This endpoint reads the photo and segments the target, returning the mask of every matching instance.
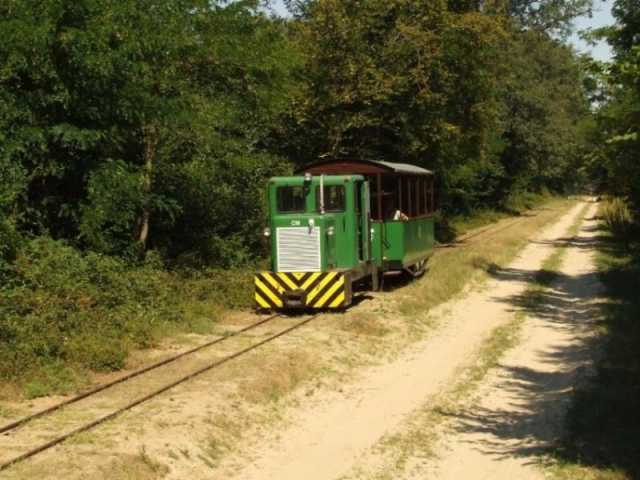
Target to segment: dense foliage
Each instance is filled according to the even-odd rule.
[[[506,207],[514,197],[546,188],[560,192],[574,186],[576,165],[581,161],[580,124],[588,112],[588,104],[582,88],[582,72],[573,51],[547,32],[567,26],[567,20],[587,7],[590,2],[515,2],[505,7],[499,1],[479,6],[477,2],[418,1],[369,1],[365,10],[358,1],[325,0],[290,3],[301,18],[294,26],[294,36],[303,53],[305,75],[300,89],[293,94],[291,128],[287,131],[285,155],[302,164],[322,156],[375,158],[413,163],[437,170],[440,181],[441,207],[448,212],[467,212],[479,207]]]
[[[28,363],[75,362],[97,368],[120,368],[128,346],[151,343],[153,326],[143,316],[180,323],[179,299],[205,269],[245,266],[260,259],[263,252],[258,233],[264,220],[264,180],[321,157],[361,157],[419,164],[438,171],[440,205],[444,216],[516,207],[524,196],[546,191],[566,192],[580,185],[585,148],[584,138],[595,130],[583,84],[587,79],[581,61],[562,39],[574,17],[590,9],[590,0],[539,1],[523,0],[291,0],[291,18],[272,18],[260,0],[119,0],[7,0],[0,4],[0,193],[0,353],[3,377],[17,377]],[[639,183],[616,181],[625,176],[626,160],[612,160],[609,150],[632,156],[638,122],[625,107],[637,101],[637,52],[634,35],[616,30],[618,67],[610,71],[618,86],[606,111],[630,113],[624,124],[612,119],[605,155],[608,159],[606,181],[634,195]],[[108,340],[110,352],[82,351],[89,334]],[[624,19],[626,3],[620,0],[618,16]]]
[[[629,202],[636,216],[636,222],[640,217],[640,163],[637,156],[640,151],[640,8],[637,1],[630,0],[616,0],[613,11],[617,21],[616,26],[603,29],[599,33],[608,40],[614,51],[614,59],[610,65],[598,66],[593,69],[600,88],[598,100],[600,101],[591,130],[591,144],[589,162],[593,178],[605,192],[622,198]]]
[[[138,248],[154,248],[173,258],[196,252],[209,261],[225,262],[229,255],[241,255],[255,244],[253,232],[261,215],[261,185],[266,177],[281,170],[282,160],[270,155],[260,146],[285,105],[293,55],[280,25],[257,13],[256,2],[214,2],[197,0],[112,2],[99,0],[33,2],[13,0],[0,5],[0,63],[0,161],[3,173],[1,194],[5,218],[26,233],[65,239],[80,247],[107,254],[127,254]]]

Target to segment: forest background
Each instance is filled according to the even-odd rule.
[[[591,0],[315,0],[286,2],[291,16],[285,19],[269,15],[266,1],[179,0],[7,0],[0,4],[0,354],[0,378],[24,386],[29,396],[64,390],[75,384],[83,369],[104,370],[121,369],[131,348],[150,346],[169,333],[202,329],[203,313],[209,318],[223,307],[247,306],[246,284],[266,253],[260,234],[265,223],[264,185],[270,176],[290,173],[298,166],[322,158],[354,157],[411,163],[437,171],[440,232],[454,216],[472,216],[484,210],[515,212],[534,204],[541,195],[575,193],[587,187],[615,196],[620,203],[613,213],[619,229],[630,232],[640,206],[640,164],[637,159],[640,106],[640,16],[636,0],[615,0],[616,26],[595,32],[613,45],[614,58],[608,65],[577,55],[567,43],[573,19],[592,10]]]

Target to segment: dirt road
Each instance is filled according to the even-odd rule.
[[[594,271],[589,240],[594,220],[585,220],[577,240],[567,242],[564,236],[580,214],[590,219],[596,210],[593,204],[585,211],[582,202],[529,244],[511,265],[498,271],[482,289],[470,292],[462,299],[439,307],[432,315],[446,317],[446,324],[431,338],[417,345],[393,363],[371,369],[360,381],[338,394],[292,413],[290,428],[265,438],[246,455],[224,462],[217,471],[221,478],[264,479],[411,478],[459,479],[464,478],[543,478],[535,465],[541,449],[557,438],[561,431],[563,412],[577,372],[589,358],[582,349],[586,326],[594,314],[591,302],[600,290]],[[532,277],[554,250],[562,246],[567,247],[567,254],[554,288],[528,317],[524,325],[522,341],[506,355],[498,368],[492,371],[477,391],[475,405],[447,424],[451,426],[435,443],[436,457],[422,458],[426,452],[411,450],[403,456],[414,455],[415,459],[403,458],[403,471],[385,462],[385,449],[405,448],[388,441],[410,425],[413,416],[438,404],[439,398],[455,380],[477,361],[476,352],[496,328],[511,321],[521,308],[518,304]]]
[[[588,365],[593,354],[589,341],[599,314],[597,303],[603,291],[594,266],[591,240],[595,237],[596,223],[592,217],[595,211],[594,205],[589,210],[577,236],[571,239],[558,241],[557,245],[567,245],[567,251],[559,277],[534,305],[526,309],[527,317],[520,344],[504,356],[499,367],[492,372],[474,396],[473,406],[460,414],[442,443],[434,477],[440,479],[483,478],[500,479],[529,479],[545,478],[536,464],[540,455],[560,437],[563,427],[563,418],[572,389]],[[505,270],[499,273],[508,282],[527,273],[519,270]],[[513,297],[505,299],[508,304],[518,305],[519,298]]]

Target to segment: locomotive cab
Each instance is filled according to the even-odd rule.
[[[269,181],[268,192],[269,224],[264,233],[269,242],[271,254],[271,271],[256,275],[256,304],[262,308],[340,308],[349,305],[352,299],[351,284],[372,272],[370,236],[369,186],[362,175],[307,175],[302,176],[273,178]]]

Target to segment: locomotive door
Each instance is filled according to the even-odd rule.
[[[357,228],[358,258],[360,262],[366,262],[371,259],[370,252],[370,238],[369,233],[370,227],[370,209],[369,186],[368,182],[356,182],[356,202]]]

